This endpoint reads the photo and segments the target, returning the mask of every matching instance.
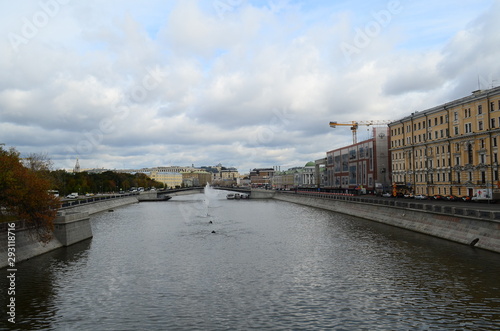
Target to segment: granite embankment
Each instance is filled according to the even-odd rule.
[[[324,209],[358,217],[410,230],[500,253],[500,209],[482,210],[480,205],[472,204],[468,207],[449,205],[438,205],[429,203],[395,199],[380,199],[344,196],[330,194],[307,192],[272,192],[261,192],[261,198],[271,198]],[[252,191],[252,197],[260,196]]]
[[[97,213],[105,211],[110,211],[116,208],[138,202],[137,195],[129,196],[108,196],[100,198],[88,199],[66,203],[64,207],[59,210],[58,215],[54,221],[54,234],[51,240],[47,243],[41,243],[31,234],[22,221],[14,222],[14,229],[9,232],[9,223],[0,223],[0,255],[4,257],[0,261],[0,268],[7,267],[8,263],[8,247],[15,247],[15,263],[23,261],[48,252],[61,247],[68,246],[81,241],[92,238],[92,232],[90,224],[90,216]]]

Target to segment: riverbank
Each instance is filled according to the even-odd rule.
[[[51,251],[62,247],[69,246],[78,242],[89,239],[93,236],[90,224],[90,216],[105,211],[112,211],[117,208],[139,202],[136,196],[129,196],[121,198],[102,200],[60,208],[58,215],[54,221],[54,231],[52,239],[46,243],[42,243],[37,240],[24,225],[24,222],[12,222],[15,224],[13,232],[14,234],[15,262],[17,263]],[[8,235],[8,228],[7,223],[3,223],[0,227],[0,255],[7,257],[9,244]],[[0,268],[4,268],[8,266],[8,259],[0,259]]]
[[[475,208],[464,208],[448,206],[436,206],[417,203],[378,199],[364,199],[359,197],[339,196],[309,192],[301,192],[297,193],[276,191],[267,195],[274,199],[315,207],[362,218],[402,228],[472,246],[500,253],[500,211],[482,211]]]

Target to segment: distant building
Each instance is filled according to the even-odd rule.
[[[389,137],[389,128],[385,127],[374,127],[372,132],[373,134],[372,138],[358,143],[327,152],[326,173],[326,177],[325,188],[332,191],[356,193],[381,191],[382,189],[389,190],[391,186],[391,177],[390,179],[391,165],[389,151],[390,138]]]
[[[211,183],[212,179],[211,173],[205,171],[197,170],[191,170],[193,171],[186,172],[182,172],[182,182],[186,187],[199,186],[204,186]]]
[[[250,180],[252,187],[271,187],[271,184],[272,178],[275,172],[275,168],[257,168],[250,171]]]
[[[297,187],[297,185],[295,181],[295,175],[297,172],[296,168],[292,168],[294,169],[290,169],[283,171],[279,171],[275,172],[272,180],[272,184],[273,188],[280,190],[290,190],[296,187]]]
[[[211,167],[217,169],[218,169],[218,171],[212,173],[212,183],[213,185],[229,187],[236,186],[238,185],[238,179],[240,175],[236,168],[226,168],[219,165],[216,167]]]
[[[158,171],[158,169],[152,169],[150,173],[150,178],[156,181],[163,183],[166,188],[173,188],[180,187],[182,186],[183,178],[182,174],[178,172],[172,172]]]

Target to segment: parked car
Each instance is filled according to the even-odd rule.
[[[437,200],[443,200],[443,196],[442,196],[438,194],[433,196],[432,195],[432,199]]]
[[[415,194],[414,199],[421,200],[426,200],[428,197],[426,195],[418,194],[420,195],[416,195]]]
[[[457,201],[462,200],[456,196],[452,195],[446,195],[448,196],[444,196],[443,200],[450,201]]]
[[[414,198],[414,195],[411,193],[407,194],[404,194],[404,198]]]
[[[382,194],[382,197],[392,197],[392,194],[388,192],[386,192]]]
[[[69,199],[74,199],[78,198],[79,194],[78,196],[78,193],[77,193],[73,192],[75,193],[70,193],[70,194],[65,197]]]
[[[471,201],[471,197],[469,196],[463,196],[461,197],[462,201],[469,202]]]

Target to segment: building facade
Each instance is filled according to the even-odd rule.
[[[395,187],[403,187],[414,194],[437,195],[471,196],[485,192],[489,194],[496,193],[500,184],[498,170],[498,145],[500,138],[500,87],[475,91],[471,95],[430,109],[414,113],[389,125],[391,137],[392,175]]]
[[[178,172],[172,172],[160,171],[157,169],[152,169],[149,174],[150,178],[159,182],[163,183],[166,188],[174,188],[181,187],[183,179],[182,174]]]
[[[372,131],[372,138],[358,143],[327,152],[326,169],[326,178],[325,189],[332,191],[356,193],[354,192],[379,192],[383,190],[387,190],[391,185],[390,171],[391,164],[389,150],[390,139],[388,127],[374,127]]]
[[[250,178],[251,186],[254,187],[265,187],[270,188],[272,184],[272,179],[275,172],[275,168],[257,168],[250,171]]]
[[[212,178],[212,177],[211,173],[205,171],[197,170],[191,170],[193,171],[186,172],[182,172],[182,182],[185,187],[200,186],[204,186],[207,184],[211,184]]]

